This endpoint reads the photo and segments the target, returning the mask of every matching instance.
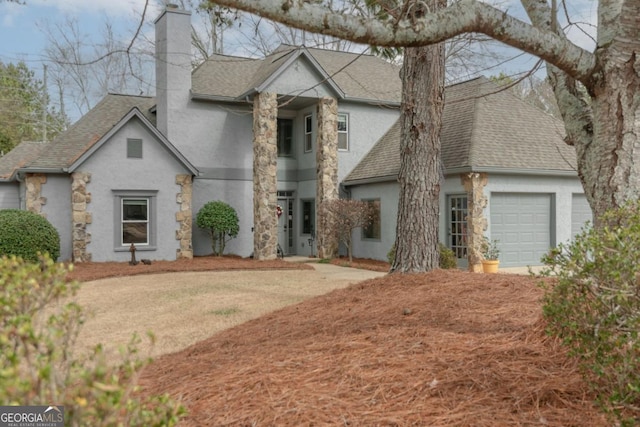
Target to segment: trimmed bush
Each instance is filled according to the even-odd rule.
[[[62,264],[57,264],[45,255],[35,264],[12,256],[0,258],[0,376],[0,405],[64,405],[65,426],[175,426],[185,411],[183,407],[170,399],[167,395],[139,398],[137,380],[141,369],[146,362],[138,358],[136,345],[140,340],[135,335],[126,347],[121,350],[122,364],[117,365],[108,361],[101,345],[96,346],[92,351],[74,348],[76,339],[87,316],[73,298],[79,288],[79,283],[65,281],[69,269]]]
[[[204,205],[197,213],[196,222],[197,226],[208,231],[212,239],[212,245],[213,255],[220,256],[224,253],[225,247],[227,242],[238,235],[239,231],[239,220],[235,209],[226,203],[219,201],[211,201]]]
[[[638,335],[640,331],[640,274],[638,268],[640,264],[640,203],[636,202],[609,212],[602,217],[604,227],[586,229],[569,245],[560,245],[543,258],[546,267],[540,274],[556,278],[542,284],[545,291],[543,311],[548,323],[548,331],[562,339],[573,355],[578,357],[585,377],[596,393],[603,408],[618,417],[623,425],[636,425],[640,418],[640,343]]]
[[[60,239],[57,230],[43,217],[35,213],[28,211],[12,209],[0,210],[0,255],[14,255],[32,262],[37,262],[39,253],[43,254],[47,253],[52,259],[56,260],[60,254]]]

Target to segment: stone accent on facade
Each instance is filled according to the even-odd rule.
[[[484,216],[484,209],[486,208],[488,200],[484,192],[484,189],[488,181],[487,173],[468,173],[461,175],[461,180],[467,195],[468,202],[467,206],[468,210],[467,221],[467,246],[469,271],[478,272],[482,272],[482,248],[484,240],[484,233],[487,228],[487,220]]]
[[[316,199],[318,208],[317,213],[317,250],[319,258],[332,258],[338,255],[338,238],[335,227],[332,226],[331,219],[322,209],[322,202],[338,198],[338,146],[337,115],[338,111],[336,98],[321,98],[317,106],[317,118],[318,122],[316,163],[317,171],[317,180]]]
[[[180,246],[177,250],[176,259],[193,259],[192,234],[192,176],[188,174],[178,174],[176,177],[176,184],[180,185],[180,192],[176,195],[176,200],[179,205],[179,209],[176,213],[176,220],[178,223],[178,228],[176,231],[176,238],[179,242]]]
[[[73,262],[87,262],[91,261],[91,254],[87,251],[87,247],[91,240],[91,235],[87,231],[87,225],[92,223],[92,214],[87,210],[87,206],[91,201],[91,194],[87,190],[87,185],[90,181],[91,173],[75,172],[71,174],[72,179],[71,188],[72,210],[72,258]]]
[[[45,174],[26,174],[25,181],[26,192],[25,197],[25,202],[26,210],[36,213],[46,218],[46,215],[42,211],[42,206],[46,204],[46,198],[42,196],[42,186],[46,183],[47,179]]]
[[[278,231],[278,222],[276,210],[277,202],[277,118],[278,110],[276,93],[260,93],[254,97],[253,122],[253,184],[254,192],[253,196],[254,208],[254,259],[261,260],[267,260],[276,259],[277,255]]]

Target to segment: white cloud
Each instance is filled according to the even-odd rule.
[[[0,2],[0,16],[2,17],[0,21],[0,25],[3,27],[13,27],[18,16],[25,13],[24,6],[11,2]]]
[[[111,17],[134,16],[140,16],[145,6],[145,0],[30,0],[27,7],[52,7],[64,13],[77,14],[87,13],[98,14],[105,14]],[[149,6],[148,13],[155,13],[159,10],[156,0],[149,0]]]

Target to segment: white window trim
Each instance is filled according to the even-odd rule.
[[[339,141],[338,144],[338,151],[349,151],[349,120],[349,114],[345,113],[338,113],[337,116],[338,120],[342,115],[345,119],[346,127],[346,131],[342,131],[338,130],[338,142],[339,140],[339,135],[341,134],[345,134],[346,138],[346,148],[340,148],[339,145]]]
[[[313,114],[309,114],[304,116],[305,135],[304,138],[304,152],[307,153],[313,150]],[[310,123],[310,127],[311,128],[307,129],[307,125],[308,121]],[[307,140],[311,141],[309,146],[307,146]]]

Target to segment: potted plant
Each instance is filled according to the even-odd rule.
[[[500,250],[498,246],[498,240],[490,240],[485,236],[482,248],[482,253],[483,257],[482,264],[484,273],[495,273],[498,271]]]

